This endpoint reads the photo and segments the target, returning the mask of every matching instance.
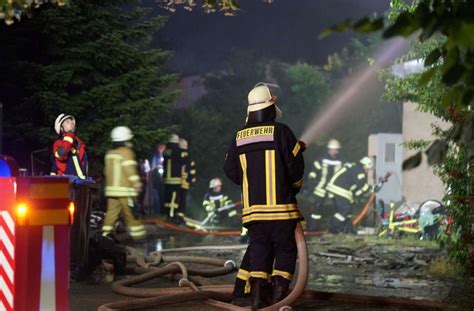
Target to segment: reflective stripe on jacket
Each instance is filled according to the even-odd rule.
[[[367,176],[363,168],[360,164],[349,163],[344,165],[344,167],[337,172],[335,174],[327,184],[326,189],[329,193],[345,198],[352,203],[354,202],[354,198],[361,195],[371,189],[367,183]]]
[[[338,156],[334,158],[327,154],[320,157],[313,162],[312,170],[309,175],[309,180],[314,179],[316,183],[313,193],[319,197],[326,197],[326,188],[325,190],[327,184],[338,170],[340,170],[343,165],[342,159]]]
[[[137,168],[137,163],[135,159],[135,155],[131,148],[130,148],[124,146],[108,151],[105,156],[105,166],[104,170],[106,183],[105,192],[105,197],[135,197],[141,189],[141,183]]]
[[[303,218],[298,208],[295,195],[301,188],[304,171],[304,161],[299,144],[291,130],[286,125],[273,121],[248,124],[237,132],[231,144],[226,157],[224,168],[227,175],[234,183],[241,185],[242,193],[243,214],[242,219],[244,225],[259,221],[287,220],[291,219],[302,220]]]

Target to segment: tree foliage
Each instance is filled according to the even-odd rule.
[[[76,116],[77,134],[86,141],[93,170],[101,167],[103,154],[110,144],[109,135],[112,128],[119,125],[129,126],[135,134],[134,145],[139,154],[146,154],[159,139],[163,140],[166,135],[165,129],[152,128],[151,124],[169,109],[169,105],[177,96],[168,86],[177,77],[166,73],[160,68],[171,53],[149,47],[151,35],[163,25],[165,18],[161,17],[149,18],[147,10],[137,7],[126,12],[113,1],[97,3],[81,0],[76,0],[64,7],[44,5],[35,18],[3,29],[0,33],[6,43],[1,52],[6,62],[2,64],[2,97],[6,107],[5,113],[8,117],[5,121],[7,141],[11,147],[20,146],[50,146],[55,138],[52,127],[57,114],[64,112]],[[29,51],[19,55],[15,51]],[[7,78],[12,76],[17,81],[12,81]]]

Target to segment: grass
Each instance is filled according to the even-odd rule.
[[[444,257],[441,257],[431,263],[428,270],[431,276],[441,280],[449,278],[450,279],[462,279],[465,274],[465,269],[458,263],[452,260],[450,260]]]

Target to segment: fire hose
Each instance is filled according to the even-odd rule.
[[[134,269],[137,273],[144,272],[144,268],[149,271],[137,276],[130,277],[113,283],[112,290],[117,293],[127,296],[141,297],[142,298],[105,304],[99,307],[97,311],[106,311],[129,310],[179,303],[185,301],[200,301],[227,310],[249,310],[229,303],[232,298],[231,294],[233,290],[233,285],[216,285],[198,286],[188,279],[193,275],[208,276],[222,275],[226,269],[230,272],[235,268],[235,264],[231,261],[224,262],[224,267],[211,270],[193,269],[187,269],[181,262],[188,262],[209,263],[213,265],[219,265],[225,260],[191,256],[174,256],[158,255],[153,253],[148,257],[131,256],[130,260],[138,260],[143,267]],[[294,232],[298,251],[298,271],[296,283],[289,295],[279,302],[261,310],[268,311],[274,311],[292,305],[303,292],[307,282],[308,272],[308,262],[307,249],[303,230],[299,222]],[[176,274],[180,271],[182,275],[178,283],[180,287],[176,288],[137,288],[132,286],[168,274]],[[156,262],[157,256],[161,256],[163,261],[179,260],[180,262],[173,262],[162,268],[147,268],[146,259]]]

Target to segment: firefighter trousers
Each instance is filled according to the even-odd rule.
[[[189,189],[181,188],[180,189],[179,207],[180,211],[179,212],[183,213],[185,216],[186,212],[186,202],[188,190]]]
[[[124,213],[123,214],[127,228],[128,226],[129,233],[132,238],[141,238],[145,236],[146,232],[144,225],[138,220],[133,216],[131,208],[134,206],[133,199],[130,197],[107,197],[107,211],[105,216],[104,223],[102,229],[103,235],[107,235],[110,233],[112,233],[115,227],[115,223],[120,213]]]
[[[271,278],[278,277],[285,281],[289,284],[292,279],[296,264],[297,250],[294,233],[297,221],[291,220],[282,220],[280,221],[266,221],[254,223],[248,226],[249,244],[237,274],[233,296],[236,297],[241,297],[250,292],[250,284],[255,282],[268,283]]]
[[[177,215],[177,211],[180,206],[180,195],[181,189],[180,185],[165,184],[165,198],[164,202],[165,210],[169,218],[176,219]]]
[[[326,196],[323,197],[319,196],[315,196],[315,203],[314,203],[310,217],[308,221],[308,229],[311,230],[317,230],[321,229],[321,222],[322,214],[321,216],[322,208],[323,208],[326,201]]]
[[[329,231],[332,233],[351,233],[352,229],[352,203],[347,199],[338,195],[334,195],[333,201],[335,210],[335,214],[331,217]]]

